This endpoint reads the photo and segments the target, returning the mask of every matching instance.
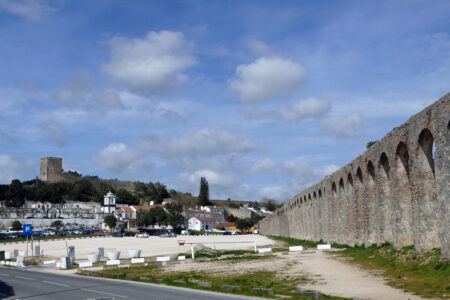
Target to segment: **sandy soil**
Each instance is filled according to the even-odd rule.
[[[196,263],[190,263],[168,266],[166,270],[170,272],[193,271],[202,271],[213,274],[239,274],[250,273],[258,271],[276,271],[278,277],[285,278],[293,278],[305,276],[311,280],[298,286],[301,289],[319,291],[328,295],[347,297],[352,298],[353,297],[365,299],[409,299],[413,300],[422,298],[388,286],[381,277],[373,275],[341,259],[321,251],[317,251],[314,253],[303,254],[299,253],[289,253],[289,255],[283,255],[280,253],[276,253],[276,258],[272,259],[257,260],[236,262],[237,261],[220,261]]]
[[[187,243],[202,243],[206,246],[214,248],[212,243],[216,243],[216,249],[253,249],[255,240],[258,247],[276,243],[264,236],[256,235],[240,235],[238,236],[179,236],[175,238],[162,238],[154,236],[147,238],[138,238],[132,237],[114,238],[110,237],[104,238],[95,238],[54,241],[41,241],[41,250],[44,250],[44,256],[59,258],[66,255],[66,246],[75,246],[75,254],[77,260],[87,259],[88,254],[92,254],[97,253],[99,247],[105,247],[105,256],[108,251],[121,251],[120,258],[128,258],[128,250],[133,249],[140,249],[142,257],[161,255],[169,255],[188,252],[191,246],[187,244],[183,246],[179,246],[178,241],[183,240]],[[8,245],[0,245],[0,250],[11,251],[14,249],[21,251],[26,249],[26,243]],[[248,241],[252,243],[234,243],[220,244],[220,242],[242,242]],[[29,246],[29,255],[31,255],[31,243]],[[35,241],[34,245],[40,244]]]

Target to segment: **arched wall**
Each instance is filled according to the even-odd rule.
[[[306,189],[287,201],[285,205],[272,215],[260,221],[259,226],[261,234],[288,236],[317,241],[321,240],[349,244],[380,244],[390,241],[397,248],[414,244],[417,251],[426,251],[436,247],[441,247],[442,257],[450,258],[449,214],[450,198],[449,184],[450,158],[449,148],[450,134],[450,93],[410,118],[407,122],[397,127],[346,166],[327,176],[320,182]],[[430,141],[435,143],[435,153],[430,153],[431,145]]]

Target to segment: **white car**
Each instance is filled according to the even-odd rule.
[[[138,238],[147,238],[150,236],[145,232],[141,233],[137,233],[136,236]]]

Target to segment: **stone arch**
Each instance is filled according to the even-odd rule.
[[[435,140],[431,132],[428,128],[424,128],[420,133],[417,140],[417,144],[415,154],[415,159],[411,167],[411,179],[413,182],[413,206],[415,226],[415,240],[416,250],[421,251],[425,251],[430,250],[436,247],[440,247],[440,239],[438,233],[438,220],[439,216],[438,212],[439,208],[437,201],[435,173],[435,167],[433,151]]]
[[[353,177],[350,171],[347,175],[347,180],[346,184],[347,186],[346,192],[344,197],[345,199],[344,214],[345,212],[345,229],[347,232],[347,237],[350,241],[354,241],[355,226],[354,219],[354,203],[356,199],[354,195]]]
[[[410,171],[409,160],[409,154],[407,146],[404,142],[400,142],[396,148],[393,172],[394,182],[395,182],[392,195],[393,199],[394,223],[394,230],[395,234],[394,245],[397,249],[414,243],[413,228],[412,221],[413,223],[411,201],[410,179],[409,175]]]
[[[365,220],[363,204],[364,194],[364,183],[362,171],[361,167],[358,167],[356,173],[355,188],[354,186],[355,191],[354,196],[355,198],[353,203],[354,217],[354,224],[355,240],[357,244],[364,244],[364,232]]]
[[[338,218],[337,215],[337,192],[336,183],[333,181],[331,185],[330,202],[330,210],[331,214],[329,220],[330,233],[329,234],[329,242],[333,242],[337,241],[337,232],[338,228],[337,223]]]
[[[336,210],[338,221],[337,219],[338,228],[337,235],[339,244],[340,243],[345,243],[345,233],[344,235],[346,222],[345,221],[345,206],[346,200],[344,179],[341,177],[339,181],[338,189],[337,210]]]
[[[431,169],[432,173],[433,173],[433,177],[435,176],[435,172],[434,153],[433,148],[434,150],[434,138],[429,129],[423,129],[419,136],[419,140],[418,140],[420,147],[420,153],[422,157],[420,158],[423,158],[419,160],[422,165],[423,168],[427,169]],[[422,159],[425,158],[427,159]]]
[[[317,200],[316,191],[314,191],[313,194],[313,200]]]
[[[365,191],[364,190],[365,199],[363,207],[364,207],[364,215],[367,216],[367,222],[364,224],[366,245],[375,244],[377,241],[377,237],[378,225],[376,221],[376,200],[375,177],[375,169],[373,164],[370,159],[367,164],[366,170]]]
[[[379,235],[379,241],[384,242],[393,242],[392,217],[391,193],[390,186],[390,166],[388,157],[385,151],[380,156],[378,164],[378,168],[379,170],[377,178],[377,188],[378,218],[380,226]]]
[[[321,189],[319,189],[318,194],[319,201],[321,198],[322,200],[322,194]]]

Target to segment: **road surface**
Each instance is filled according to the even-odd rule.
[[[0,299],[62,299],[66,300],[77,299],[115,299],[119,300],[132,299],[177,299],[202,300],[211,299],[215,300],[248,299],[258,299],[260,298],[240,296],[183,288],[118,280],[113,280],[98,278],[62,275],[38,271],[31,269],[18,269],[14,268],[0,267]]]

